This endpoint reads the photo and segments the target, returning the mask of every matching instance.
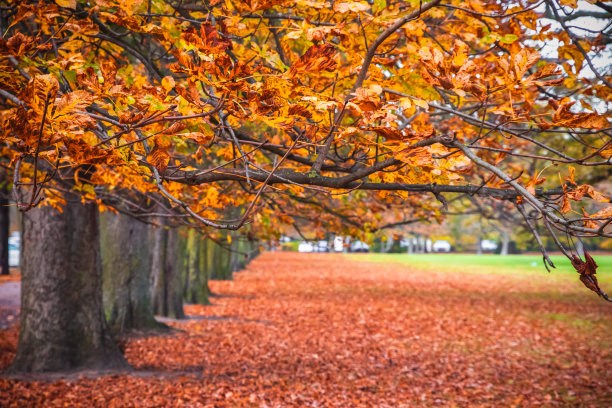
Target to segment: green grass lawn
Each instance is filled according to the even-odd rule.
[[[541,275],[547,274],[541,255],[512,255],[504,256],[496,255],[456,254],[387,254],[369,253],[367,254],[345,254],[350,258],[370,262],[393,262],[410,265],[416,269],[445,272],[466,273]],[[596,255],[594,258],[599,267],[597,271],[597,278],[601,284],[612,284],[612,256],[606,255]],[[568,277],[577,274],[568,259],[561,255],[550,257],[557,268],[551,270],[551,275],[557,277]]]

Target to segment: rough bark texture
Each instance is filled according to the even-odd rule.
[[[20,335],[17,354],[9,371],[16,372],[53,372],[83,369],[129,369],[128,364],[111,338],[104,316],[102,298],[101,265],[99,243],[98,209],[95,205],[84,205],[77,199],[72,202],[70,198],[62,213],[50,207],[34,208],[23,216],[23,248],[21,316]]]
[[[103,276],[103,296],[107,320],[112,329],[119,331],[138,329],[159,328],[160,326],[154,317],[149,285],[150,281],[151,261],[152,260],[148,237],[148,225],[124,215],[105,212],[100,215],[101,223],[101,241]]]
[[[181,277],[181,272],[179,254],[180,250],[179,245],[179,234],[177,228],[160,228],[164,231],[157,231],[156,233],[160,234],[159,240],[159,245],[154,245],[159,252],[153,255],[158,258],[154,262],[154,267],[158,269],[153,271],[159,275],[155,299],[155,304],[154,309],[156,314],[176,318],[184,318],[183,303],[183,283]]]
[[[152,260],[150,278],[150,296],[153,301],[155,310],[157,310],[158,301],[159,299],[158,295],[161,289],[161,284],[163,276],[163,267],[165,260],[165,250],[167,238],[167,229],[163,227],[154,227],[151,231],[153,246]]]
[[[166,292],[167,297],[166,299],[168,310],[167,316],[178,318],[185,318],[183,307],[183,287],[178,259],[179,249],[179,231],[175,228],[171,228],[168,233],[168,237],[166,249],[164,276],[164,282],[167,289]]]
[[[8,190],[4,187],[0,186],[0,274],[7,275],[10,273],[9,268],[9,251],[8,244],[10,224]]]

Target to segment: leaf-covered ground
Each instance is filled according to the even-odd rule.
[[[325,254],[264,253],[231,282],[210,282],[214,292],[224,296],[215,298],[213,306],[186,306],[190,320],[172,325],[185,331],[168,336],[130,339],[124,346],[127,358],[136,370],[133,374],[64,381],[28,382],[0,378],[0,400],[5,406],[194,407],[311,407],[516,406],[612,406],[612,307],[574,281],[553,279],[547,274],[516,278],[508,274],[472,274],[420,271],[398,263],[370,263],[341,255]],[[15,329],[1,332],[5,343],[16,342]]]

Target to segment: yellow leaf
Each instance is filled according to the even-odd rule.
[[[572,7],[573,8],[577,8],[577,0],[560,0],[560,4],[564,6]]]
[[[162,86],[166,92],[167,93],[174,88],[175,84],[175,81],[173,77],[171,76],[167,76],[163,78],[161,82],[162,84]]]
[[[71,9],[76,9],[76,0],[58,0],[54,1],[56,2],[58,6]]]
[[[364,2],[341,2],[334,4],[334,11],[342,14],[346,13],[350,11],[351,12],[358,13],[366,11],[370,9],[370,5]]]

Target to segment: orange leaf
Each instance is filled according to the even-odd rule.
[[[163,174],[165,171],[170,160],[170,156],[166,150],[162,149],[156,144],[151,153],[147,157],[147,162],[156,167],[159,172]]]
[[[596,129],[601,129],[610,127],[610,124],[606,118],[596,113],[571,113],[570,108],[575,102],[566,102],[560,104],[553,115],[553,121],[555,125],[559,126],[575,128]]]
[[[327,71],[332,72],[337,68],[337,63],[334,58],[336,51],[334,45],[327,43],[322,44],[316,44],[310,47],[306,52],[291,68],[288,72],[288,76],[292,78],[296,76],[298,72],[303,71],[317,72],[322,71]]]

